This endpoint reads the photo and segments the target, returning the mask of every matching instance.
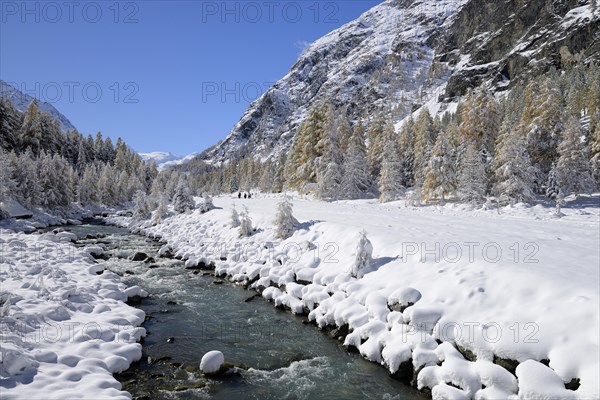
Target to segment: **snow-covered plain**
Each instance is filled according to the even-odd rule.
[[[0,391],[2,399],[49,399],[98,398],[131,399],[130,394],[121,390],[121,385],[111,374],[126,370],[132,362],[141,358],[141,346],[137,341],[145,335],[145,329],[138,326],[144,321],[145,313],[124,303],[129,296],[147,294],[138,287],[126,288],[117,275],[105,270],[105,266],[95,262],[90,254],[103,252],[100,246],[77,248],[70,242],[77,238],[69,232],[34,234],[16,233],[12,230],[0,229],[0,292],[1,308]]]
[[[469,398],[484,399],[517,398],[560,399],[571,398],[590,399],[599,397],[599,334],[600,196],[585,197],[562,210],[563,216],[557,219],[554,209],[540,205],[532,207],[520,204],[498,210],[472,209],[463,205],[408,207],[401,201],[380,205],[374,200],[328,202],[294,199],[294,215],[301,224],[286,241],[275,240],[273,221],[280,196],[257,196],[248,200],[226,197],[214,198],[216,209],[203,214],[197,212],[170,217],[158,226],[146,227],[146,233],[166,240],[177,256],[187,260],[186,266],[214,262],[217,274],[226,274],[232,280],[262,290],[263,297],[296,313],[309,312],[309,318],[321,327],[349,325],[350,331],[344,344],[355,346],[366,359],[385,365],[393,374],[405,363],[411,363],[418,372],[417,387],[431,389],[434,398]],[[350,272],[355,260],[355,249],[363,228],[374,249],[372,263],[361,279],[352,278]],[[231,209],[234,204],[238,210],[247,205],[255,232],[252,236],[240,238],[238,228],[231,228]],[[516,377],[497,364],[517,361]],[[575,378],[581,385],[574,391],[564,387]],[[117,218],[114,222],[129,223],[126,218]]]

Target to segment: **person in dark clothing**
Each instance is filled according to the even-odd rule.
[[[249,200],[250,199],[252,198],[252,194],[250,192],[248,195]]]
[[[246,192],[244,195],[244,199],[247,199],[247,195]]]
[[[238,198],[241,199],[241,192],[238,192]]]

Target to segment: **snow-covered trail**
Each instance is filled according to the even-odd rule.
[[[447,382],[460,387],[465,398],[507,398],[518,393],[521,397],[560,398],[594,398],[598,396],[600,299],[600,227],[598,197],[587,199],[587,204],[563,209],[565,216],[556,219],[553,207],[515,205],[496,211],[470,210],[463,206],[405,208],[403,201],[381,205],[373,200],[348,201],[331,203],[294,199],[294,215],[302,225],[285,241],[275,240],[273,223],[280,196],[257,196],[251,200],[219,196],[213,200],[217,208],[205,214],[177,215],[146,231],[163,237],[191,265],[204,259],[215,262],[218,273],[228,274],[233,281],[255,281],[254,286],[269,287],[262,292],[264,297],[299,312],[307,308],[312,311],[308,317],[321,326],[348,324],[351,333],[346,338],[346,344],[355,345],[366,358],[385,365],[394,373],[401,362],[411,361],[418,374],[418,385],[455,398],[461,398]],[[374,249],[371,270],[358,280],[348,272],[354,261],[359,232],[365,229]],[[238,238],[238,230],[230,227],[230,215],[233,204],[239,210],[246,206],[257,232],[250,237]],[[517,382],[492,362],[499,358],[518,361]],[[258,258],[239,250],[240,245],[260,250],[271,242],[276,250],[270,258],[264,251]],[[478,361],[468,361],[451,347],[438,345],[436,339],[470,351]],[[582,383],[577,391],[565,390],[564,385],[575,379]],[[409,302],[402,296],[417,290],[421,298]],[[400,312],[387,309],[395,301],[407,307]],[[210,251],[206,243],[219,243],[221,254]],[[418,338],[405,338],[407,331],[419,332]]]

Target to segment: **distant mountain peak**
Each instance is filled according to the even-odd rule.
[[[30,103],[34,100],[34,97],[24,93],[8,83],[0,79],[0,97],[8,99],[18,111],[25,112]],[[37,99],[38,105],[41,111],[47,112],[58,121],[61,131],[66,132],[76,129],[66,116],[61,113],[51,104]]]

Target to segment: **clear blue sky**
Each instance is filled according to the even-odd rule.
[[[170,151],[179,156],[202,150],[224,138],[251,102],[272,83],[283,77],[297,59],[304,46],[358,16],[382,0],[314,1],[122,1],[68,2],[4,1],[0,2],[0,79],[17,84],[31,95],[52,103],[84,134],[100,131],[114,138],[121,136],[137,151]]]

